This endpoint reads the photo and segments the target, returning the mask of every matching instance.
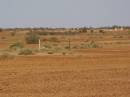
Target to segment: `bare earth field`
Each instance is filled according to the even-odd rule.
[[[0,56],[4,52],[15,54],[14,58],[0,59],[0,97],[130,97],[130,34],[128,31],[116,32],[106,32],[102,33],[98,32],[87,32],[76,35],[69,36],[61,35],[56,35],[51,36],[49,35],[40,37],[45,41],[42,41],[43,50],[33,55],[27,55],[29,56],[22,55],[18,55],[17,51],[11,50],[9,48],[10,44],[17,42],[22,42],[26,48],[30,48],[34,50],[38,49],[38,44],[32,45],[26,44],[25,39],[26,34],[25,31],[16,33],[13,37],[10,33],[12,33],[7,31],[0,33]],[[70,52],[66,47],[70,38],[71,44],[71,48]],[[47,51],[51,51],[53,53],[47,53]]]
[[[11,60],[4,60],[0,61],[0,97],[130,97],[130,52],[129,48],[105,49],[100,49],[95,49],[85,50],[79,51],[84,54],[68,55],[46,55],[36,56],[38,55],[30,56],[19,56]]]

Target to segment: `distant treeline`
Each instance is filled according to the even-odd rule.
[[[79,32],[35,32],[39,35],[74,35],[79,34]]]
[[[115,26],[111,26],[101,27],[96,28],[99,29],[110,29],[121,28],[126,29],[130,29],[130,26],[123,26],[113,25]]]
[[[122,26],[115,25],[111,26],[99,27],[84,27],[70,28],[46,28],[42,27],[36,28],[0,28],[0,32],[5,31],[36,31],[40,33],[38,34],[45,34],[47,33],[41,33],[41,31],[44,32],[43,31],[47,32],[46,31],[48,32],[49,30],[50,34],[52,34],[51,31],[53,31],[54,33],[54,31],[58,34],[60,34],[60,32],[66,32],[67,35],[69,33],[67,32],[73,31],[71,32],[76,31],[80,32],[78,31],[83,32],[88,30],[92,30],[107,29],[113,29],[117,28],[130,29],[130,26]]]

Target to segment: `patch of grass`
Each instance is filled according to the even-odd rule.
[[[64,47],[65,49],[69,50],[70,48],[68,45]]]
[[[78,49],[80,47],[76,45],[75,45],[71,47],[73,48],[71,49]]]
[[[43,45],[43,48],[47,49],[51,49],[52,47],[52,46],[48,44],[44,44],[46,45]]]
[[[14,43],[9,46],[9,48],[14,50],[21,49],[24,47],[22,43],[18,42]]]
[[[9,60],[14,59],[15,56],[8,53],[2,53],[0,56],[0,60],[8,60],[11,59]]]
[[[128,31],[129,36],[130,35],[130,31]]]
[[[113,38],[116,38],[119,39],[124,37],[120,35],[117,35],[113,36]]]
[[[99,46],[93,41],[91,41],[89,45],[90,48],[98,48]]]
[[[99,45],[94,42],[95,41],[91,41],[86,44],[83,44],[82,43],[81,48],[99,48]]]
[[[56,37],[52,37],[48,40],[51,42],[60,42],[58,38]]]
[[[32,50],[30,49],[22,49],[19,53],[19,55],[33,55],[34,54]]]

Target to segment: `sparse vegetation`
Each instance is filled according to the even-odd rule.
[[[93,41],[90,41],[85,44],[83,44],[82,43],[81,48],[99,48],[99,45],[97,44]]]
[[[110,45],[115,46],[115,43],[119,45],[119,46],[123,46],[124,43],[126,45],[128,42],[129,44],[129,35],[128,30],[120,31],[115,33],[115,30],[114,30],[110,28],[101,28],[85,27],[81,28],[28,28],[22,29],[24,28],[8,29],[4,29],[5,33],[0,33],[1,34],[0,39],[1,40],[0,43],[1,43],[0,47],[4,48],[8,47],[10,48],[9,50],[14,53],[18,53],[19,51],[25,47],[26,48],[34,49],[38,51],[35,53],[47,53],[50,51],[54,52],[55,53],[60,53],[64,52],[64,50],[69,52],[70,51],[76,50],[79,49],[98,48],[103,47],[110,47]],[[40,47],[40,51],[38,48],[39,47],[38,43],[39,37],[41,41]],[[105,42],[105,43],[103,42],[109,40],[112,39],[112,42],[109,43]],[[127,42],[119,42],[123,39],[124,39],[127,38],[126,41]],[[18,42],[20,39],[20,43]],[[115,41],[119,40],[118,41],[118,42]],[[88,33],[83,33],[86,32]],[[105,33],[107,34],[102,34]],[[74,52],[77,53],[79,52]],[[11,37],[12,36],[14,37]],[[92,40],[94,41],[91,41]]]
[[[9,60],[14,59],[15,56],[10,54],[11,53],[4,53],[0,54],[0,60]]]
[[[4,29],[0,28],[0,32],[4,31],[2,30]]]
[[[92,40],[88,46],[91,48],[99,48],[99,46],[93,41]]]
[[[80,28],[80,32],[88,32],[88,28],[86,27],[82,27],[84,28]]]
[[[22,49],[24,47],[22,43],[18,42],[12,44],[8,47],[11,49],[15,50]]]
[[[103,34],[105,33],[105,31],[101,29],[101,30],[98,31]]]
[[[52,36],[59,35],[57,36],[62,35],[76,35],[81,33],[78,32],[66,31],[64,32],[35,32],[39,35],[46,35],[44,36],[50,35]]]
[[[62,52],[62,55],[66,55],[67,53],[66,52]]]
[[[12,31],[14,32],[11,32],[11,36],[15,36],[16,35],[16,31]]]
[[[129,36],[130,34],[130,29],[128,32]]]
[[[31,49],[27,49],[25,48],[21,50],[20,49],[19,55],[33,55],[34,54],[32,50]]]
[[[92,33],[95,31],[92,29],[89,31]]]
[[[57,97],[101,97],[129,97],[129,83],[130,77],[127,75],[130,74],[130,67],[129,62],[130,64],[130,36],[128,30],[120,31],[115,31],[111,29],[105,29],[105,34],[100,33],[98,28],[88,29],[87,33],[81,33],[79,28],[75,29],[64,28],[60,29],[56,28],[54,29],[44,28],[46,29],[36,28],[29,28],[23,29],[18,28],[15,29],[16,33],[13,37],[9,34],[15,30],[13,29],[7,29],[0,33],[0,97],[28,97],[26,96],[35,97],[48,97],[52,96]],[[39,45],[38,46],[37,41],[39,36],[41,41],[40,49],[38,49]],[[38,34],[37,32],[46,32],[47,34],[46,36]],[[27,43],[26,37],[29,37],[29,43]],[[94,30],[94,33],[91,33],[91,30]],[[7,39],[2,39],[3,36]]]
[[[49,41],[52,42],[60,42],[57,37],[53,37],[49,38]]]
[[[54,54],[54,52],[53,51],[49,51],[48,54]]]
[[[28,32],[25,38],[26,39],[26,43],[31,44],[38,44],[39,38],[39,37],[36,33],[32,32],[29,33]]]
[[[52,47],[52,46],[48,44],[44,44],[46,45],[43,45],[43,48],[47,49],[51,49]]]

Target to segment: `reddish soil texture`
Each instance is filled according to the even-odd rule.
[[[44,55],[36,56],[38,55],[30,56],[17,56],[13,59],[0,60],[0,97],[130,97],[130,52],[129,48],[116,48],[112,49],[98,48],[97,49],[79,50],[80,53],[69,55]]]

